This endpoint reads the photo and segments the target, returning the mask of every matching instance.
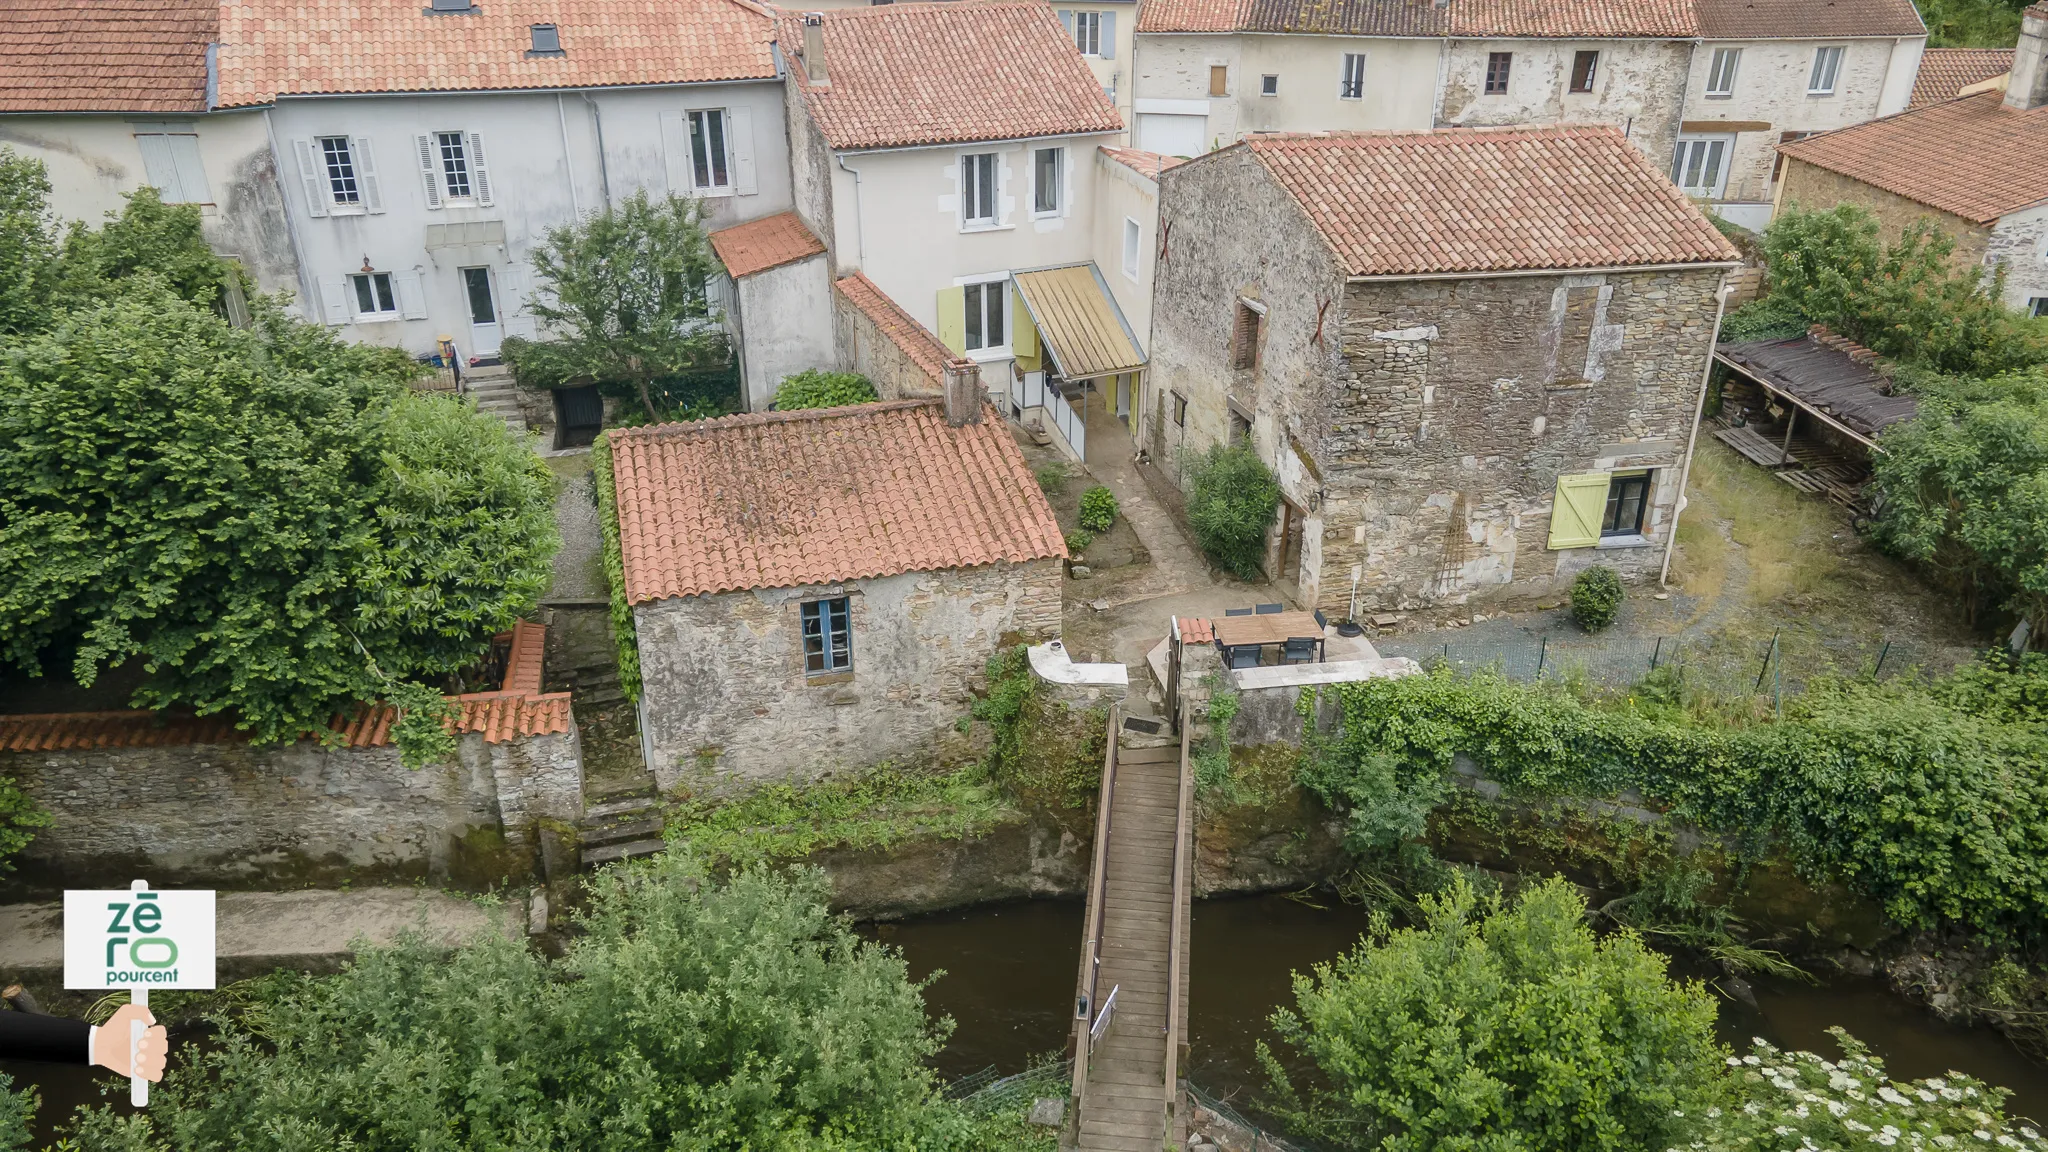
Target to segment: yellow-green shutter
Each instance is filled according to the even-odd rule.
[[[1556,484],[1548,545],[1552,549],[1593,546],[1599,542],[1610,476],[1603,472],[1561,475]]]
[[[937,299],[938,335],[942,343],[956,354],[965,354],[964,287],[954,286],[938,290]]]
[[[1022,296],[1013,287],[1010,317],[1014,330],[1011,334],[1011,347],[1019,372],[1041,371],[1041,346],[1038,333]]]

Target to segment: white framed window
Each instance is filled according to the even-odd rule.
[[[1101,56],[1102,20],[1102,13],[1076,10],[1073,14],[1073,31],[1077,50],[1084,56]]]
[[[134,134],[143,160],[146,182],[158,190],[161,200],[166,203],[212,204],[213,200],[201,161],[197,133],[191,126],[179,124],[137,123]]]
[[[1705,95],[1709,98],[1724,99],[1732,97],[1741,53],[1740,48],[1715,48],[1712,55],[1705,88]]]
[[[446,196],[452,199],[467,199],[473,196],[467,146],[462,132],[443,131],[435,133],[435,150],[440,166]]]
[[[415,141],[428,209],[438,209],[447,203],[489,207],[493,205],[491,186],[486,167],[482,134],[475,132],[447,130],[418,135]]]
[[[357,322],[399,319],[400,312],[391,274],[387,272],[356,273],[349,278],[355,318]]]
[[[333,135],[298,138],[291,142],[309,214],[315,217],[383,212],[379,180],[373,158],[370,139],[366,137]]]
[[[1008,346],[1008,309],[1009,283],[1006,279],[964,285],[964,343],[967,350],[985,350]]]
[[[1059,214],[1063,207],[1064,148],[1058,147],[1037,148],[1032,152],[1033,216],[1050,216]]]
[[[1142,252],[1141,243],[1141,226],[1136,219],[1126,217],[1123,222],[1122,255],[1122,272],[1134,280],[1138,278]]]
[[[806,675],[813,676],[842,673],[851,671],[850,601],[847,596],[827,600],[804,602],[801,606],[802,633]]]
[[[1342,56],[1340,87],[1340,99],[1358,100],[1363,98],[1366,56],[1360,53],[1347,53]]]
[[[350,137],[321,137],[317,141],[327,185],[329,201],[336,206],[358,205],[363,201]]]
[[[1817,96],[1832,95],[1835,91],[1844,48],[1837,45],[1817,47],[1809,79],[1807,94]]]
[[[994,153],[963,154],[960,159],[961,218],[963,227],[990,227],[997,224],[999,170],[998,155]]]
[[[701,109],[688,111],[692,187],[699,192],[728,193],[732,191],[731,170],[726,111],[722,109]]]
[[[1699,198],[1718,199],[1724,193],[1729,159],[1734,137],[1730,135],[1681,136],[1677,142],[1670,177],[1687,195]]]
[[[1266,74],[1261,77],[1260,95],[1265,96],[1278,96],[1279,78],[1277,74]]]

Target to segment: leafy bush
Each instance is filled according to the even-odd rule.
[[[687,798],[668,813],[667,836],[687,843],[701,858],[720,864],[799,860],[826,848],[883,849],[911,837],[958,840],[984,832],[1006,811],[983,766],[977,764],[945,775],[932,775],[885,763],[864,771],[803,784],[769,783],[737,797],[718,795]]]
[[[1063,461],[1052,461],[1037,467],[1034,471],[1035,478],[1042,491],[1049,497],[1056,497],[1063,493],[1071,477],[1071,468]]]
[[[351,1148],[365,1151],[434,1148],[768,1148],[807,1152],[968,1148],[975,1126],[939,1096],[927,1060],[940,1049],[951,1023],[929,1021],[900,955],[860,938],[828,908],[829,884],[814,870],[785,877],[750,869],[718,882],[688,856],[673,853],[594,876],[580,933],[559,961],[488,931],[450,953],[416,935],[393,947],[367,947],[336,977],[272,976],[243,1014],[218,1016],[219,1046],[181,1048],[146,1113],[124,1121],[103,1107],[85,1124],[84,1147],[162,1150]]]
[[[24,792],[12,778],[0,776],[0,873],[12,870],[9,860],[33,839],[35,829],[49,826],[50,815]]]
[[[609,625],[616,652],[621,690],[630,703],[638,705],[642,692],[642,677],[637,645],[637,625],[625,590],[622,550],[611,446],[608,434],[600,432],[592,445],[593,481],[599,504],[599,520],[603,544],[603,559],[610,599]]]
[[[1554,685],[1522,685],[1490,673],[1461,678],[1444,669],[1422,676],[1337,686],[1343,724],[1321,774],[1305,774],[1304,783],[1341,811],[1371,755],[1394,755],[1412,772],[1447,773],[1456,754],[1471,755],[1488,776],[1521,793],[1606,796],[1630,787],[1671,806],[1672,815],[1736,837],[1754,853],[1776,842],[1807,875],[1836,878],[1880,901],[1893,921],[1913,929],[1955,923],[1993,938],[2030,942],[2048,938],[2048,730],[2039,703],[2048,697],[2048,661],[2033,659],[2013,671],[1989,663],[1947,680],[1812,681],[1804,694],[1786,700],[1782,723],[1697,720],[1661,707],[1647,715],[1635,701],[1590,706]]]
[[[1119,509],[1113,493],[1105,486],[1097,485],[1082,493],[1079,505],[1079,523],[1082,528],[1099,534],[1108,531],[1113,524]]]
[[[972,718],[988,723],[993,737],[984,762],[992,779],[1012,796],[1029,803],[1042,802],[1072,808],[1085,808],[1098,797],[1106,737],[1106,712],[1099,710],[1078,712],[1042,693],[1030,668],[1027,648],[1017,645],[992,654],[985,666],[988,683],[987,694],[972,705]]]
[[[1570,596],[1572,616],[1588,632],[1598,631],[1612,624],[1618,613],[1624,597],[1624,590],[1617,573],[1605,565],[1596,565],[1581,572],[1573,583]]]
[[[1095,534],[1084,528],[1080,528],[1066,534],[1064,541],[1070,558],[1080,559],[1095,538]]]
[[[1671,982],[1664,958],[1627,930],[1598,940],[1585,922],[1585,903],[1571,883],[1556,877],[1527,887],[1510,906],[1479,895],[1461,878],[1444,894],[1421,898],[1422,925],[1395,931],[1381,913],[1355,951],[1294,980],[1295,1007],[1275,1012],[1271,1022],[1281,1041],[1309,1058],[1319,1075],[1301,1088],[1261,1044],[1277,1111],[1305,1134],[1345,1149],[1604,1150],[1664,1149],[1714,1097],[1722,1054],[1714,1039],[1715,1000],[1700,984]]]
[[[2007,1091],[1957,1073],[1910,1082],[1890,1080],[1881,1061],[1840,1027],[1829,1029],[1846,1055],[1838,1063],[1809,1052],[1783,1052],[1759,1039],[1748,1056],[1726,1058],[1730,1099],[1701,1115],[1701,1138],[1686,1146],[1704,1152],[1732,1152],[1736,1149],[1789,1147],[1820,1148],[1908,1147],[1990,1147],[2048,1150],[2048,1141],[2032,1128],[2008,1122],[2001,1113]]]
[[[785,377],[778,386],[774,401],[775,410],[784,411],[825,408],[868,403],[878,399],[878,394],[870,381],[860,374],[851,372],[833,372],[811,369]]]
[[[1275,519],[1281,498],[1280,485],[1249,443],[1218,444],[1188,462],[1185,473],[1188,487],[1187,516],[1198,543],[1209,556],[1240,579],[1258,579],[1265,550],[1265,534]]]
[[[1918,6],[1929,33],[1928,48],[1973,47],[2012,49],[2017,39],[2024,0],[1918,0]]]

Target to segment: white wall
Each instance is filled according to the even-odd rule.
[[[1095,12],[1103,15],[1113,35],[1104,35],[1104,53],[1082,57],[1096,79],[1112,97],[1112,101],[1127,128],[1132,124],[1131,113],[1132,94],[1135,84],[1133,78],[1134,40],[1138,5],[1130,0],[1056,0],[1054,7],[1063,19],[1068,12]]]
[[[754,193],[708,198],[707,231],[790,209],[791,191],[780,81],[603,90],[588,95],[543,93],[450,94],[281,100],[270,114],[288,204],[309,290],[334,289],[367,261],[375,269],[418,277],[419,295],[399,318],[357,323],[351,306],[340,319],[348,338],[429,352],[440,335],[452,336],[463,355],[475,354],[488,335],[473,329],[459,268],[490,267],[503,336],[535,334],[522,300],[531,289],[530,252],[547,231],[643,189],[653,196],[686,192],[686,157],[672,166],[664,144],[662,113],[721,107],[749,119]],[[295,142],[338,134],[368,140],[383,211],[313,216],[297,165]],[[480,133],[493,203],[430,207],[417,150],[417,136],[449,130]],[[499,226],[504,242],[427,249],[429,225]],[[735,130],[734,179],[744,170]],[[310,313],[335,319],[324,298]]]
[[[1176,114],[1185,114],[1199,105],[1207,117],[1200,138],[1201,152],[1235,142],[1239,134],[1239,112],[1235,95],[1242,90],[1243,70],[1240,66],[1246,37],[1237,35],[1149,34],[1138,37],[1131,141],[1135,147],[1159,149],[1158,137],[1148,141],[1147,116],[1167,114],[1157,102],[1170,101]],[[1209,96],[1209,68],[1218,65],[1228,68],[1227,96]]]
[[[737,282],[736,329],[738,333],[747,411],[766,411],[773,400],[776,388],[785,376],[810,369],[833,369],[837,367],[830,282],[825,255],[821,254],[744,277]]]
[[[1919,38],[1786,41],[1704,42],[1694,48],[1686,82],[1685,133],[1735,135],[1725,193],[1720,202],[1735,205],[1767,205],[1774,199],[1776,147],[1783,132],[1824,132],[1900,111],[1906,106],[1925,40]],[[1807,87],[1817,48],[1831,43],[1845,48],[1834,92],[1825,96],[1809,96]],[[1707,96],[1708,77],[1716,49],[1740,49],[1733,93],[1727,97]]]
[[[1097,151],[1094,162],[1096,195],[1093,234],[1094,258],[1116,302],[1137,337],[1142,350],[1149,355],[1153,276],[1157,256],[1158,183]],[[1136,220],[1139,235],[1137,275],[1126,275],[1123,264],[1125,220]]]
[[[1438,126],[1482,126],[1586,122],[1614,124],[1659,164],[1667,164],[1681,113],[1690,45],[1681,41],[1640,39],[1558,40],[1469,39],[1448,41],[1437,119]],[[1502,52],[1512,54],[1507,94],[1487,95],[1483,87],[1490,55]],[[1568,92],[1576,56],[1579,51],[1599,52],[1592,93]]]
[[[2048,206],[2039,206],[2004,216],[1994,227],[1986,255],[1987,264],[2003,263],[2007,276],[2003,300],[2012,308],[2025,309],[2034,298],[2048,298]]]
[[[260,112],[233,112],[177,117],[98,115],[46,116],[0,116],[0,144],[44,163],[51,182],[50,208],[59,219],[98,222],[123,208],[125,195],[150,182],[135,133],[169,129],[196,133],[208,199],[200,203],[205,239],[217,252],[238,257],[264,292],[298,291],[298,279],[294,254],[281,209],[280,193]]]

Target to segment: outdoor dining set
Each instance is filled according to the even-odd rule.
[[[1213,622],[1215,641],[1230,669],[1256,668],[1265,662],[1266,651],[1273,650],[1276,664],[1320,663],[1324,657],[1326,619],[1320,610],[1308,612],[1286,610],[1284,604],[1274,603],[1225,610],[1225,618]]]

